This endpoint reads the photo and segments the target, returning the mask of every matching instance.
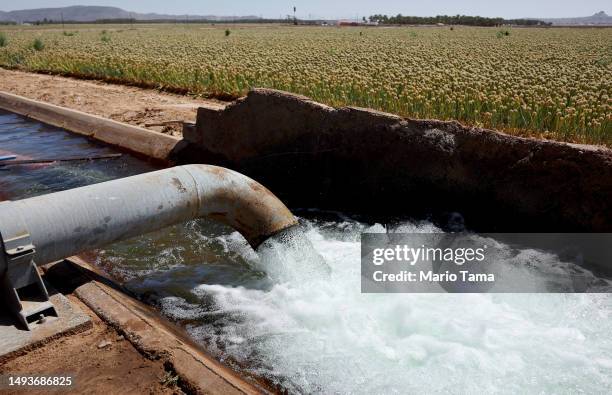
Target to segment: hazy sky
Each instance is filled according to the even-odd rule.
[[[101,0],[1,0],[0,9],[6,11],[20,9],[67,6],[72,5],[103,5],[119,7],[129,11],[174,14],[184,14],[247,15],[255,15],[274,18],[291,13],[295,4],[299,18],[351,18],[371,15],[376,13],[427,16],[442,14],[452,15],[457,14],[476,15],[492,17],[497,16],[509,18],[526,17],[560,17],[587,16],[602,10],[610,13],[612,6],[610,0],[457,0],[302,0],[219,0],[215,1],[205,0],[141,0],[135,1]]]

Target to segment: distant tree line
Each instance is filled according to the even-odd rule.
[[[188,24],[228,24],[235,23],[233,24],[252,23],[282,23],[287,21],[284,19],[266,19],[260,18],[252,19],[246,18],[224,19],[197,19],[156,19],[150,20],[138,19],[140,20],[132,19],[101,19],[90,22],[73,22],[76,23],[111,24],[125,24],[129,23],[136,24],[165,24],[169,23]]]
[[[52,24],[61,23],[61,21],[54,21],[51,19],[44,18],[43,20],[29,21],[24,21],[24,23],[27,23],[35,25],[41,25]]]
[[[68,24],[165,24],[169,23],[198,24],[213,24],[217,23],[222,24],[234,23],[238,24],[245,23],[287,23],[287,19],[270,19],[258,18],[254,19],[246,18],[224,19],[215,20],[211,19],[155,19],[149,20],[129,18],[100,19],[92,21],[79,21],[67,20],[63,21],[44,18],[43,20],[29,21],[23,21],[26,23],[37,25],[57,24],[61,23]],[[301,24],[314,24],[319,21],[305,21],[297,20]],[[8,24],[15,24],[15,22],[4,22]],[[293,20],[290,21],[293,25]]]
[[[517,19],[489,18],[477,16],[455,15],[456,16],[441,15],[430,17],[404,16],[400,14],[393,16],[381,15],[377,14],[369,17],[370,22],[378,22],[379,24],[402,25],[433,25],[437,24],[454,25],[479,26],[521,25],[524,26],[549,26],[553,23],[547,23],[539,20],[531,19]]]

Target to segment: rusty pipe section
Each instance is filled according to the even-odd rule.
[[[28,234],[35,251],[33,261],[39,264],[47,263],[192,219],[203,217],[208,217],[228,225],[242,234],[254,249],[269,237],[296,224],[296,219],[284,204],[261,184],[239,173],[219,167],[204,165],[186,165],[27,199],[0,203],[0,235],[5,238]],[[0,277],[4,270],[0,266]]]

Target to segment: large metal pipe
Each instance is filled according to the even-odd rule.
[[[208,217],[228,225],[241,233],[254,249],[272,235],[296,224],[296,219],[283,203],[264,187],[250,178],[233,171],[218,167],[203,165],[187,165],[139,175],[27,199],[0,203],[0,234],[4,238],[6,250],[10,248],[8,238],[13,239],[27,233],[35,250],[32,260],[38,264],[47,263],[195,218]],[[2,267],[2,258],[0,258],[0,278],[6,269]]]

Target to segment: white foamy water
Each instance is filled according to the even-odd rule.
[[[191,301],[175,296],[160,299],[161,308],[171,317],[198,321],[187,325],[189,332],[225,361],[247,373],[268,379],[295,393],[344,393],[367,394],[412,393],[555,393],[612,394],[612,297],[608,294],[360,294],[360,232],[385,232],[381,225],[368,228],[351,220],[340,223],[307,223],[306,244],[312,244],[314,251],[301,244],[272,244],[257,258],[235,234],[227,237],[226,249],[241,255],[256,269],[263,269],[270,278],[269,286],[252,289],[227,285],[195,284],[189,292]],[[431,225],[414,225],[407,223],[394,230],[406,232],[437,230]],[[546,265],[552,258],[534,251],[524,251],[525,258]]]

